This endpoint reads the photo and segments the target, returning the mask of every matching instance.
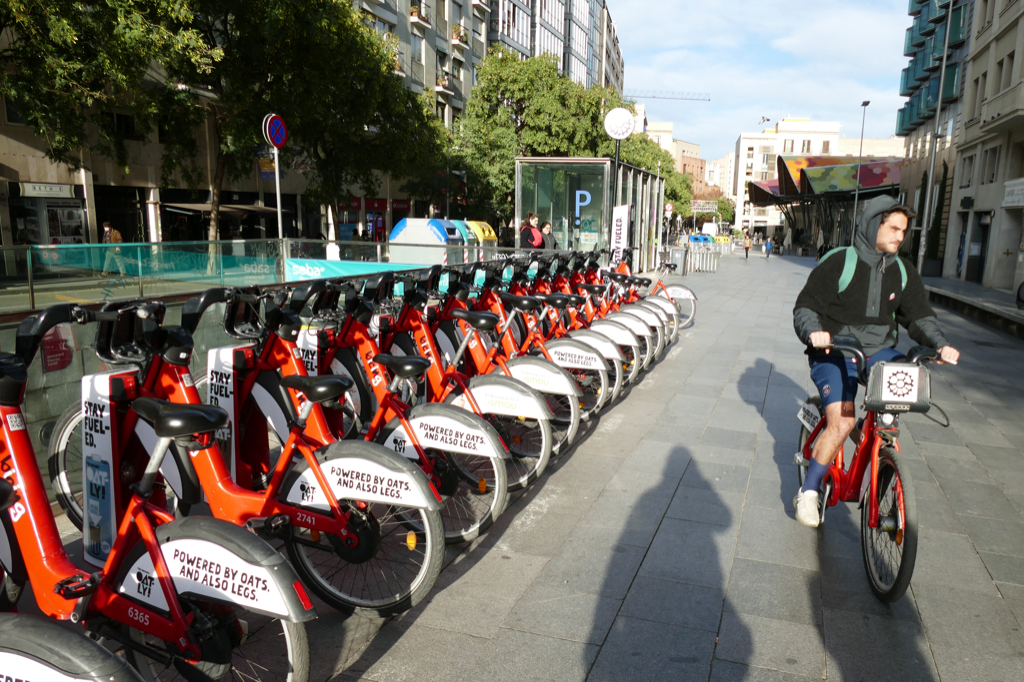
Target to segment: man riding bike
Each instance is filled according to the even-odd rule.
[[[794,308],[794,328],[800,340],[806,344],[811,376],[819,392],[826,419],[826,426],[816,440],[804,485],[794,499],[797,521],[815,528],[819,522],[819,489],[826,472],[855,425],[855,400],[858,387],[858,376],[854,360],[845,358],[839,351],[830,352],[832,337],[840,334],[854,337],[862,344],[869,368],[876,362],[903,359],[903,355],[895,350],[900,326],[905,327],[915,342],[938,350],[943,362],[955,364],[960,356],[942,334],[918,272],[909,261],[897,255],[913,213],[890,197],[877,197],[866,204],[851,247],[833,250],[825,256],[810,274]]]

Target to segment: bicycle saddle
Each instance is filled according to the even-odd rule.
[[[466,321],[473,328],[482,331],[491,331],[499,324],[500,318],[494,313],[487,311],[473,311],[462,309],[454,309],[450,312],[454,318]]]
[[[597,296],[603,295],[606,291],[606,287],[604,285],[586,284],[579,284],[577,288],[590,294]]]
[[[557,309],[563,309],[569,305],[569,298],[567,295],[554,293],[555,294],[534,294],[533,297],[540,301]]]
[[[676,271],[678,267],[678,264],[674,263],[665,263],[661,266],[671,271]]]
[[[429,360],[423,357],[417,356],[397,356],[386,354],[377,354],[373,359],[373,361],[388,368],[398,376],[404,378],[412,377],[421,375],[427,371],[431,364]]]
[[[157,436],[163,438],[174,438],[210,432],[226,427],[229,423],[229,416],[222,408],[210,405],[184,404],[174,404],[167,401],[151,398],[138,398],[132,402],[131,407],[143,420],[152,425]]]
[[[541,308],[541,303],[536,297],[524,296],[518,296],[505,292],[501,292],[500,297],[502,301],[509,304],[516,309],[522,312],[531,312]]]
[[[285,377],[281,380],[281,386],[299,391],[310,400],[317,403],[336,400],[355,385],[350,378],[340,375],[332,375],[310,376],[293,375]]]
[[[633,278],[638,281],[640,286],[645,287],[649,286],[652,282],[651,278],[641,277]]]
[[[625,283],[629,277],[623,273],[613,272],[607,272],[603,274],[608,278],[620,284]]]
[[[584,297],[576,295],[568,295],[569,304],[575,307],[579,307],[584,305],[586,300]]]

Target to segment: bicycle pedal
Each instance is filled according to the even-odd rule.
[[[794,456],[794,462],[797,466],[808,467],[810,460],[804,457],[804,456],[801,452],[797,452]]]
[[[77,599],[92,594],[98,587],[102,578],[102,572],[97,572],[89,575],[83,574],[77,574],[60,580],[54,587],[54,592],[68,600]]]

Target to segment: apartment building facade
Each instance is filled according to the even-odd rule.
[[[935,244],[927,250],[940,258],[927,260],[924,265],[925,274],[936,276],[940,274],[949,235],[950,218],[953,211],[952,195],[956,180],[956,149],[960,141],[965,75],[964,65],[969,51],[969,39],[972,16],[970,0],[923,1],[911,0],[908,7],[912,25],[906,31],[904,55],[910,58],[910,64],[902,72],[900,94],[909,98],[897,114],[896,135],[903,136],[905,161],[901,179],[901,192],[904,202],[916,208],[920,206],[925,176],[931,166],[933,148],[935,173],[928,183],[932,193],[932,215],[939,215],[939,230]],[[922,214],[915,220],[913,241],[920,238],[918,232],[925,218]],[[945,78],[941,77],[943,46],[948,45]],[[936,138],[935,113],[940,100],[942,109]],[[940,191],[944,167],[947,182]],[[940,80],[943,93],[939,94]]]
[[[648,122],[644,131],[648,137],[671,155],[673,159],[675,170],[680,173],[691,176],[694,193],[702,191],[706,187],[705,178],[705,162],[700,156],[700,145],[680,140],[674,138],[674,122]],[[638,116],[642,105],[638,105]]]
[[[952,208],[942,270],[942,276],[978,283],[989,288],[1014,289],[1024,282],[1024,76],[1020,59],[1024,54],[1024,6],[1009,0],[974,0],[968,54],[963,66],[965,85],[956,156],[956,179],[952,193]]]

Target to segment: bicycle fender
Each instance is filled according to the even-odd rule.
[[[651,311],[656,315],[663,325],[668,325],[673,317],[660,307],[654,304],[649,302],[645,299],[638,302],[635,305]]]
[[[634,304],[621,307],[620,312],[629,315],[639,318],[649,326],[653,328],[663,326],[660,318],[653,312],[647,308]]]
[[[287,559],[261,538],[241,527],[210,517],[191,517],[158,526],[155,532],[178,595],[219,602],[294,622],[304,622],[317,618],[315,607],[305,608],[297,591],[298,577]],[[166,597],[157,581],[152,560],[148,552],[142,550],[127,571],[122,570],[119,592],[130,598],[161,610],[167,611]]]
[[[418,440],[424,449],[434,448],[495,459],[509,459],[511,455],[495,429],[482,418],[451,405],[426,403],[412,407],[406,414]],[[414,448],[407,446],[408,437],[403,426],[397,418],[391,421],[385,429],[386,437],[383,443],[385,447],[413,459],[419,460]]]
[[[608,371],[608,366],[602,355],[590,346],[580,341],[566,338],[549,341],[545,343],[547,350],[555,364],[568,369],[583,369]]]
[[[620,346],[625,346],[640,347],[640,342],[635,333],[625,326],[617,322],[610,320],[596,320],[590,324],[590,331],[598,333],[609,339],[614,343]]]
[[[523,417],[541,420],[552,420],[553,415],[541,393],[519,380],[503,376],[491,374],[472,378],[469,382],[468,388],[477,404],[486,412],[508,416]],[[460,395],[451,404],[462,409],[471,410],[468,400]]]
[[[625,362],[625,357],[618,345],[602,333],[588,329],[579,329],[569,333],[570,338],[581,342],[593,348],[600,353],[603,358],[620,362]]]
[[[40,680],[51,682],[84,682],[88,681],[123,682],[141,682],[143,678],[124,659],[110,652],[82,633],[68,628],[53,619],[36,616],[1,613],[0,618],[0,679],[21,682]]]
[[[696,295],[692,290],[685,286],[681,285],[671,285],[666,287],[668,294],[673,300],[680,299],[698,300]],[[657,295],[665,295],[660,290]]]
[[[670,319],[679,314],[673,303],[662,296],[652,295],[644,298],[642,302],[659,307]]]
[[[319,449],[315,454],[325,476],[331,484],[331,491],[335,498],[389,504],[440,511],[443,505],[422,470],[408,459],[378,444],[360,440],[337,441]],[[291,469],[283,484],[284,502],[325,512],[330,509],[329,501],[308,464],[303,460]]]
[[[513,378],[521,381],[543,393],[581,397],[582,393],[581,389],[568,371],[545,358],[541,358],[530,356],[522,356],[509,360],[506,364]]]
[[[654,335],[649,325],[637,316],[631,315],[624,312],[616,312],[608,315],[605,320],[618,323],[624,326],[632,332],[638,337],[650,337]]]

